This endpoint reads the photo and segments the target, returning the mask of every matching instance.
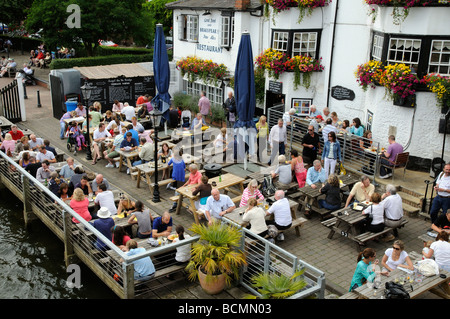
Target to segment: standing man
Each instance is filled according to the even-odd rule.
[[[234,127],[234,125],[236,118],[236,104],[235,99],[232,92],[228,92],[228,97],[225,101],[224,103],[224,107],[226,112],[228,127]]]
[[[385,193],[382,196],[382,204],[384,208],[384,219],[385,227],[389,227],[394,228],[393,233],[386,236],[383,240],[386,241],[390,241],[394,239],[397,235],[397,231],[396,227],[399,227],[402,221],[404,212],[403,213],[402,201],[402,197],[398,194],[395,186],[391,184],[387,184]]]
[[[285,154],[285,146],[287,143],[287,133],[286,126],[284,126],[284,122],[281,118],[278,120],[278,124],[273,126],[270,131],[269,138],[269,142],[271,149],[271,156],[268,164],[271,165],[271,164],[276,157],[279,152],[280,156]]]
[[[387,150],[383,151],[382,153],[380,169],[380,178],[384,178],[382,179],[388,178],[392,176],[392,169],[386,167],[385,165],[390,166],[392,167],[397,155],[398,154],[403,153],[403,146],[395,141],[395,136],[391,134],[388,138],[389,145]]]
[[[302,140],[303,152],[303,160],[310,165],[312,165],[315,160],[317,159],[317,155],[320,149],[319,136],[316,132],[315,134],[314,127],[311,125],[308,126],[308,131],[304,136]]]
[[[206,97],[206,92],[204,91],[202,91],[200,95],[201,96],[198,103],[199,109],[199,111],[205,118],[212,115],[211,108],[210,100]]]
[[[445,214],[450,207],[450,162],[444,165],[443,172],[441,172],[436,180],[436,184],[434,188],[437,193],[436,197],[432,201],[430,212],[431,223],[433,223],[437,220],[439,211],[442,207],[443,214],[444,212]]]

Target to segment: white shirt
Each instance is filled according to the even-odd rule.
[[[394,261],[392,258],[393,248],[388,248],[385,252],[385,254],[388,258],[386,262],[386,263],[390,268],[394,270],[395,269],[401,264],[406,264],[406,258],[408,257],[408,253],[405,251],[401,251],[400,255],[398,260]]]
[[[122,109],[122,113],[126,115],[125,116],[127,121],[131,121],[133,119],[131,118],[135,116],[135,111],[134,107],[130,106],[126,106]]]
[[[384,223],[384,208],[382,204],[375,204],[365,209],[363,213],[372,216],[372,220],[371,224],[373,225],[377,225],[383,223]]]
[[[191,254],[191,245],[189,244],[187,244],[176,248],[177,251],[175,256],[175,260],[179,262],[186,262],[190,260]],[[187,239],[191,237],[190,235],[186,234],[184,234],[184,239]],[[180,240],[178,237],[173,240],[173,243],[180,241]]]
[[[252,209],[247,212],[243,214],[242,220],[246,222],[249,222],[251,226],[250,230],[252,233],[259,234],[267,230],[268,228],[265,221],[265,215],[266,215],[263,209],[259,207],[253,207]]]
[[[38,138],[37,136],[35,143],[34,141],[30,139],[29,142],[30,149],[33,149],[39,146],[44,144],[42,138]]]
[[[334,126],[330,124],[327,124],[322,130],[322,131],[324,142],[328,141],[328,133],[334,131],[336,134],[338,131],[338,129]]]
[[[450,176],[446,176],[443,173],[441,177],[437,179],[436,184],[440,187],[438,188],[448,189],[446,190],[450,189]],[[442,191],[440,191],[439,190],[438,195],[445,197],[446,197],[450,196],[450,193]]]
[[[101,131],[98,129],[96,129],[93,134],[93,139],[95,140],[100,138],[109,137],[112,135],[105,129],[102,131]]]
[[[276,125],[274,125],[270,131],[269,138],[269,143],[273,145],[273,143],[277,143],[282,142],[287,143],[287,135],[286,126],[284,126],[284,125],[280,128],[278,124]]]
[[[115,205],[114,196],[113,192],[108,190],[106,191],[100,192],[96,195],[95,202],[97,205],[98,203],[100,207],[106,207],[111,213],[112,214],[117,214],[117,209]]]
[[[387,197],[381,202],[383,205],[385,213],[386,218],[389,219],[394,220],[398,220],[402,218],[403,216],[402,200],[399,194],[394,194],[396,195],[391,195]]]
[[[211,217],[213,217],[217,219],[221,219],[223,217],[218,214],[235,205],[231,200],[229,196],[228,195],[220,194],[220,198],[217,202],[212,195],[208,197],[206,204],[205,210],[210,212]]]
[[[444,265],[448,267],[450,267],[450,243],[440,240],[433,242],[430,247],[434,252],[434,257],[437,264],[441,267]]]
[[[41,152],[37,153],[36,157],[36,161],[41,162],[43,162],[45,160],[52,160],[56,158],[52,152],[47,150],[45,154]]]
[[[276,224],[282,226],[287,226],[291,224],[292,223],[292,219],[290,207],[289,202],[287,198],[283,198],[283,199],[278,200],[272,204],[272,206],[268,209],[268,213],[272,214],[273,213],[274,213],[275,221]]]

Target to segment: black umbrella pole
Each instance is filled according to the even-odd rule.
[[[39,109],[42,105],[41,104],[40,97],[40,93],[38,89],[37,91],[37,106]]]

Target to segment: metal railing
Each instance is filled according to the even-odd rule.
[[[63,201],[54,194],[44,185],[37,180],[4,153],[0,151],[0,181],[24,203],[24,215],[26,219],[35,214],[64,244],[66,266],[77,261],[77,257],[83,262],[109,287],[121,298],[133,298],[152,290],[152,286],[135,285],[134,278],[134,267],[133,262],[139,259],[149,257],[151,258],[157,270],[172,266],[176,263],[175,259],[168,259],[169,251],[174,251],[177,247],[188,245],[197,240],[197,236],[174,243],[150,249],[143,253],[130,257],[95,228],[91,223],[87,222]],[[95,244],[99,240],[106,245],[107,249],[98,249]],[[78,224],[72,223],[72,218],[78,219]]]
[[[376,176],[379,171],[380,160],[380,156],[379,152],[381,145],[377,140],[361,137],[348,133],[344,133],[336,136],[340,143],[342,163],[346,170],[361,174],[367,175],[376,184]],[[295,116],[291,116],[291,125],[287,125],[287,136],[288,142],[286,146],[286,153],[289,154],[291,149],[296,149],[301,154],[303,149],[302,142],[303,137],[307,132],[310,120]],[[284,111],[276,108],[272,108],[268,110],[268,117],[269,129],[273,126],[277,124],[278,119],[283,117]],[[319,132],[320,149],[322,152],[324,145],[324,140],[321,132]],[[318,158],[323,154],[319,153]]]
[[[19,90],[18,80],[14,79],[11,83],[0,89],[0,102],[1,106],[0,115],[2,115],[12,122],[14,123],[22,121],[22,108],[20,104],[21,102]]]
[[[291,299],[303,299],[311,296],[315,296],[319,299],[323,299],[325,292],[325,273],[311,265],[301,260],[296,256],[263,238],[249,231],[247,228],[241,227],[242,236],[241,246],[241,250],[245,252],[247,257],[247,265],[241,269],[241,273],[239,277],[239,283],[253,294],[260,297],[261,295],[252,284],[252,276],[262,273],[274,274],[276,276],[284,275],[290,277],[297,271],[301,269],[305,270],[304,274],[296,278],[296,280],[304,279],[306,283],[306,287],[291,297]],[[223,222],[239,227],[235,222],[222,218]]]

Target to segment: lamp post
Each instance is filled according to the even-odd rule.
[[[86,137],[87,150],[86,159],[88,160],[92,160],[91,146],[90,143],[90,135],[89,112],[87,106],[86,108],[86,112],[87,132],[87,139]],[[88,105],[91,95],[92,91],[92,87],[89,85],[85,84],[79,89],[81,89],[83,97],[83,101],[85,105]]]
[[[148,113],[151,117],[153,122],[154,134],[155,137],[154,142],[154,150],[155,170],[155,174],[154,172],[155,180],[155,184],[153,193],[153,197],[152,201],[155,202],[160,202],[160,198],[158,180],[158,160],[157,155],[158,149],[157,145],[158,141],[158,128],[159,128],[162,116],[162,112],[155,108],[153,110]]]

